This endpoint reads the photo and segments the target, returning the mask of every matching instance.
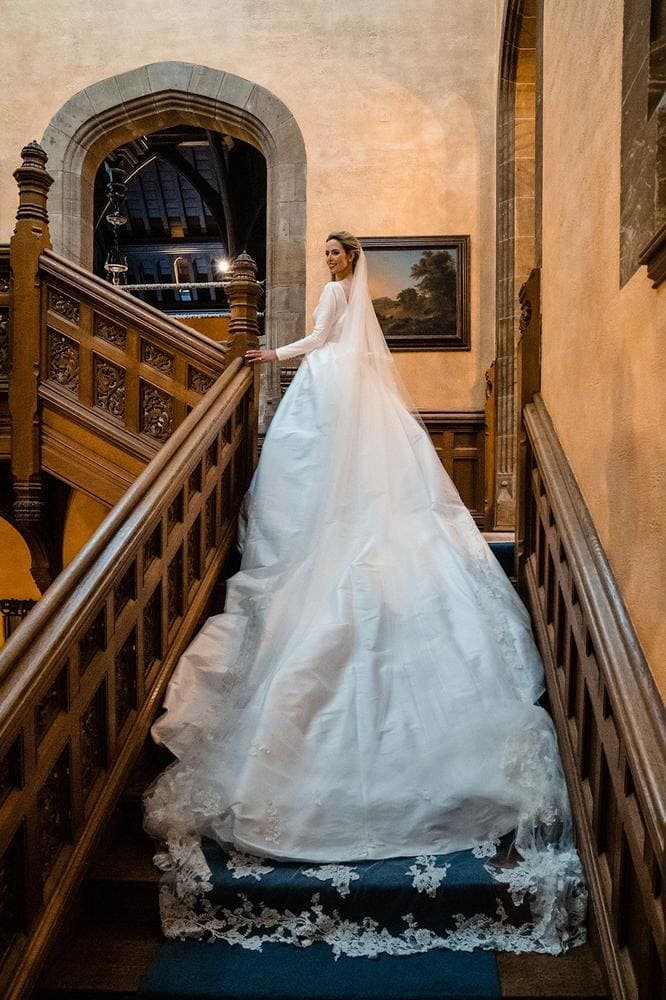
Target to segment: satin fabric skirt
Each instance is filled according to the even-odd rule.
[[[302,362],[268,430],[259,463],[246,496],[240,534],[243,551],[241,569],[228,582],[225,612],[210,618],[181,659],[167,690],[164,715],[153,726],[153,735],[178,757],[146,795],[146,829],[173,846],[203,835],[265,857],[327,862],[441,853],[467,848],[515,830],[517,848],[527,851],[569,844],[571,832],[569,805],[551,719],[536,702],[543,691],[543,670],[526,610],[486,544],[437,457],[425,429],[361,362],[354,376],[361,381],[350,390],[350,360],[334,341],[311,353]]]

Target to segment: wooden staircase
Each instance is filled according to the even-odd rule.
[[[151,864],[152,845],[141,830],[140,794],[167,761],[145,738],[174,666],[200,620],[233,545],[237,510],[256,461],[258,377],[239,362],[247,343],[256,344],[256,302],[261,291],[246,260],[232,280],[232,350],[224,352],[60,259],[49,250],[44,155],[31,145],[18,172],[20,204],[13,248],[0,247],[0,458],[12,459],[15,519],[28,534],[49,529],[43,470],[114,504],[108,519],[66,571],[60,575],[0,655],[0,996],[13,1000],[31,997],[133,997],[160,944],[157,898],[158,871]],[[666,717],[585,509],[526,365],[522,366],[522,495],[519,529],[521,584],[536,623],[606,969],[613,1000],[658,1000],[663,990]],[[590,944],[562,957],[499,955],[503,997],[600,998],[608,994]]]
[[[15,1000],[28,996],[49,947],[66,921],[84,913],[77,889],[102,835],[117,822],[116,803],[140,751],[174,665],[210,605],[223,569],[234,553],[236,517],[257,457],[258,371],[242,364],[244,349],[257,344],[257,303],[263,291],[256,281],[256,264],[244,253],[233,262],[228,287],[231,310],[230,345],[218,345],[52,253],[48,229],[46,153],[34,142],[24,148],[18,170],[19,206],[11,247],[0,247],[0,448],[3,515],[20,531],[34,556],[60,549],[62,525],[49,491],[54,482],[72,485],[113,506],[105,521],[63,572],[54,559],[37,582],[44,595],[0,652],[0,997]]]
[[[136,995],[141,978],[157,954],[161,940],[158,907],[159,872],[152,864],[153,843],[143,831],[141,797],[143,791],[172,758],[148,739],[133,770],[112,820],[80,890],[70,919],[59,935],[38,985],[32,994],[33,1000],[125,1000]],[[562,956],[498,954],[503,997],[524,1000],[573,1000],[605,1000],[607,993],[593,946],[589,943]]]

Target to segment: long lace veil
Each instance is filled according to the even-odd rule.
[[[370,366],[376,379],[383,384],[386,391],[400,400],[413,417],[425,428],[417,408],[399,373],[393,356],[388,346],[373,306],[368,281],[367,258],[362,248],[359,253],[353,275],[349,299],[339,346],[343,352],[358,356],[357,361],[364,367]]]

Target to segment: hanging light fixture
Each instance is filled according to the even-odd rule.
[[[126,279],[122,278],[128,271],[127,257],[120,251],[119,234],[120,227],[127,224],[127,216],[120,210],[126,197],[127,187],[124,182],[112,179],[107,186],[110,211],[105,216],[106,220],[112,228],[112,243],[106,257],[104,267],[108,274],[110,280],[114,285],[118,285]]]

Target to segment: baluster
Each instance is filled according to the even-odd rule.
[[[224,284],[231,311],[230,327],[231,341],[231,350],[228,356],[229,362],[235,357],[243,357],[247,348],[257,348],[259,332],[257,317],[257,306],[263,291],[262,286],[256,281],[257,265],[246,252],[241,252],[230,265],[230,278]],[[249,426],[247,430],[250,440],[251,467],[248,471],[248,477],[256,464],[258,448],[258,412],[260,376],[259,365],[255,365],[253,387],[250,398]]]

